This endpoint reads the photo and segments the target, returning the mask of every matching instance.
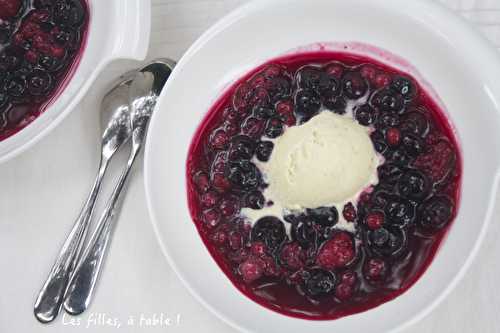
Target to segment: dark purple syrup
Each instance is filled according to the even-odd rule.
[[[462,167],[458,143],[448,120],[435,102],[413,77],[372,59],[347,53],[323,51],[297,54],[270,61],[246,75],[224,93],[208,113],[194,137],[187,161],[188,200],[192,217],[202,239],[216,262],[236,287],[246,296],[265,307],[289,316],[315,320],[330,320],[368,310],[397,297],[410,288],[427,269],[444,239],[458,210]],[[347,100],[355,100],[367,94],[371,97],[355,109],[354,116],[360,124],[374,128],[372,139],[375,149],[387,160],[379,169],[380,183],[362,195],[354,206],[349,204],[338,211],[332,208],[294,213],[287,217],[279,216],[255,224],[253,228],[239,214],[241,207],[262,207],[265,203],[262,193],[265,186],[259,171],[251,161],[254,156],[263,161],[270,152],[262,148],[262,142],[281,134],[284,128],[304,123],[319,112],[319,105],[328,108],[327,112],[342,114]],[[356,224],[356,233],[352,234],[334,229],[337,216],[344,213],[345,218]],[[284,234],[281,223],[292,223],[292,237]]]
[[[21,130],[38,117],[51,104],[67,83],[77,66],[86,43],[89,20],[89,7],[85,0],[0,0],[0,28],[0,142]]]

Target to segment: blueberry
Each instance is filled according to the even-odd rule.
[[[40,23],[39,24],[40,30],[46,33],[50,33],[55,27],[55,25],[53,23],[49,22],[42,22]]]
[[[372,194],[372,198],[371,203],[373,208],[376,209],[383,209],[388,203],[391,200],[392,196],[385,190],[378,187],[377,187],[375,192]]]
[[[319,269],[313,269],[308,272],[308,277],[305,282],[305,290],[306,294],[312,297],[324,296],[333,293],[336,283],[336,276],[331,272],[325,270]]]
[[[43,96],[47,94],[51,90],[53,83],[53,79],[51,75],[47,72],[43,70],[36,70],[27,78],[27,87],[30,94],[34,96]]]
[[[404,149],[396,149],[394,150],[388,150],[384,152],[384,155],[388,161],[396,165],[402,166],[406,166],[412,161],[412,157],[409,155],[407,153]]]
[[[409,201],[405,199],[399,197],[393,196],[388,202],[385,207],[385,213],[388,220],[391,224],[402,227],[406,226],[413,223],[416,214],[415,210],[415,206]]]
[[[66,30],[60,29],[53,35],[55,42],[61,46],[66,46],[75,38],[74,34],[75,33],[70,30]]]
[[[34,0],[34,7],[37,9],[43,9],[52,7],[54,2],[53,0]]]
[[[327,73],[322,73],[318,86],[318,91],[321,95],[322,96],[329,98],[335,97],[340,95],[342,90],[342,86],[337,78],[331,75],[325,74]]]
[[[287,216],[286,220],[292,223],[292,228],[291,232],[292,238],[300,244],[304,248],[315,248],[317,245],[320,236],[317,229],[314,226],[312,221],[308,220],[303,216],[293,216],[293,218]]]
[[[414,111],[406,114],[402,120],[401,125],[401,131],[414,135],[418,137],[425,137],[428,133],[430,129],[430,123],[428,118],[422,112]]]
[[[391,189],[396,184],[399,179],[403,175],[403,171],[401,167],[395,164],[391,163],[385,163],[383,164],[377,168],[378,178],[381,186],[389,185]]]
[[[307,209],[306,211],[307,213],[315,223],[322,225],[320,226],[329,227],[334,226],[338,221],[339,215],[336,207],[332,206],[333,207],[321,207],[313,209]]]
[[[324,95],[323,99],[323,103],[326,108],[332,111],[337,114],[341,115],[346,113],[347,102],[343,96]]]
[[[429,199],[423,203],[420,209],[419,220],[420,225],[425,228],[433,230],[440,229],[444,227],[451,221],[453,214],[453,204],[450,199],[444,196],[436,196]]]
[[[291,83],[289,79],[285,77],[277,77],[270,80],[267,85],[267,90],[270,98],[273,103],[290,97],[291,91]]]
[[[15,70],[21,63],[21,58],[13,54],[10,54],[6,52],[2,52],[0,55],[0,71],[4,71]]]
[[[354,112],[355,114],[355,118],[358,122],[360,124],[364,126],[369,126],[373,124],[377,121],[378,112],[370,106],[367,103],[356,108]]]
[[[417,137],[410,134],[404,134],[402,138],[402,142],[403,148],[408,155],[412,157],[416,157],[424,151],[424,147],[423,140]]]
[[[287,238],[285,228],[283,222],[279,219],[275,217],[271,216],[267,216],[258,220],[251,230],[251,238],[252,242],[261,241],[272,251],[276,250],[280,246],[284,243]]]
[[[324,73],[321,78],[319,85],[319,93],[322,99],[324,106],[335,113],[340,114],[345,114],[346,110],[347,103],[344,96],[342,96],[342,86],[339,80],[335,76]]]
[[[321,106],[321,102],[320,98],[316,92],[305,90],[299,90],[295,97],[295,103],[297,112],[302,115],[309,118],[315,115],[319,111]]]
[[[0,110],[2,110],[7,104],[9,100],[9,98],[7,94],[5,93],[0,92]]]
[[[386,152],[388,147],[385,139],[383,134],[382,133],[378,131],[374,131],[370,136],[374,147],[377,152],[382,154]]]
[[[378,118],[376,126],[381,129],[393,128],[399,126],[400,120],[398,116],[392,113],[384,112]]]
[[[61,70],[64,65],[64,63],[59,59],[54,57],[43,55],[42,55],[39,60],[39,65],[43,68],[50,72],[55,72]]]
[[[276,138],[282,135],[284,130],[284,125],[282,121],[278,118],[272,118],[267,121],[266,126],[264,132],[267,137],[272,138]]]
[[[369,239],[371,243],[372,244],[376,246],[382,246],[389,240],[390,236],[390,234],[388,230],[384,228],[379,228],[369,233]]]
[[[371,104],[375,107],[384,112],[398,113],[402,113],[404,110],[404,101],[403,96],[389,88],[384,88],[373,95],[371,100]]]
[[[266,119],[270,118],[276,114],[275,109],[269,106],[264,106],[258,105],[254,107],[253,111],[253,115],[258,118],[261,119]]]
[[[302,214],[300,215],[292,214],[288,214],[283,216],[283,218],[285,222],[292,224],[298,225],[305,217],[306,216]]]
[[[319,68],[309,67],[305,67],[297,72],[297,78],[298,86],[301,88],[318,93],[319,91],[320,82],[324,74]]]
[[[25,104],[16,104],[18,105],[14,105],[6,110],[6,117],[7,121],[11,126],[15,126],[25,118],[27,114],[28,114],[32,111],[30,106]]]
[[[54,21],[59,24],[69,27],[77,27],[81,25],[85,19],[85,10],[83,5],[80,0],[68,0],[64,1],[60,1],[56,2],[53,8],[53,13]]]
[[[5,90],[8,95],[14,97],[22,97],[26,89],[26,80],[21,77],[16,76],[10,78],[6,80],[4,87]]]
[[[73,32],[72,39],[71,39],[66,47],[70,50],[73,51],[79,50],[81,44],[82,36],[80,30],[74,30]]]
[[[328,109],[335,111],[338,113],[344,113],[345,105],[344,99],[340,96],[341,92],[341,86],[339,80],[333,76],[326,73],[317,68],[311,67],[307,67],[300,70],[297,75],[298,87],[307,91],[320,98]]]
[[[351,99],[358,99],[364,96],[368,89],[368,84],[366,80],[357,72],[349,72],[344,75],[342,80],[343,86],[343,91],[346,96]]]
[[[429,193],[431,189],[430,182],[424,174],[419,171],[415,170],[410,170],[405,172],[403,176],[399,180],[397,186],[399,193],[406,198],[413,200],[421,200],[425,198]]]
[[[0,19],[0,44],[5,44],[9,42],[10,38],[14,32],[15,26],[12,22],[8,20],[4,20]]]
[[[229,158],[232,160],[238,160],[242,159],[244,160],[248,160],[252,158],[254,154],[256,145],[254,141],[249,137],[245,135],[238,135],[231,140],[230,148],[229,153]]]
[[[412,82],[409,78],[398,76],[392,82],[390,86],[390,87],[402,96],[406,100],[411,100],[416,96],[417,92],[416,86]]]
[[[383,257],[390,258],[395,258],[400,256],[405,253],[407,246],[408,239],[406,230],[394,227],[388,226],[375,230],[371,230],[367,231],[367,244],[369,249],[376,254]]]
[[[256,156],[259,161],[266,162],[268,161],[272,153],[274,147],[274,143],[270,141],[262,141],[257,144],[256,151]]]
[[[261,183],[262,178],[261,174],[259,170],[252,162],[245,160],[230,163],[227,171],[227,177],[236,189],[244,190],[248,190],[257,188]]]
[[[30,75],[34,72],[34,66],[27,62],[24,62],[21,67],[20,67],[15,71],[13,73],[14,76],[17,76],[26,77]]]
[[[265,199],[263,195],[260,191],[253,191],[248,193],[245,197],[244,202],[246,207],[248,207],[252,209],[261,209],[264,207],[265,203]]]

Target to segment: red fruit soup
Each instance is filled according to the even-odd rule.
[[[211,109],[196,133],[190,149],[187,164],[188,199],[192,218],[204,243],[214,259],[237,289],[249,298],[267,308],[286,315],[313,320],[330,320],[368,310],[397,297],[413,285],[429,266],[457,214],[462,170],[460,150],[453,131],[442,110],[413,76],[367,57],[347,53],[322,51],[296,54],[273,60],[259,67],[241,79],[224,93]],[[271,208],[275,203],[265,196],[269,179],[261,167],[271,158],[278,138],[295,126],[302,126],[323,111],[354,119],[359,125],[367,127],[374,150],[381,161],[377,169],[378,182],[343,206],[309,207],[299,210],[285,210],[253,220],[241,212],[246,209],[257,211]]]
[[[13,135],[24,128],[42,113],[62,89],[77,65],[85,44],[89,19],[89,7],[85,0],[0,0],[0,141]]]

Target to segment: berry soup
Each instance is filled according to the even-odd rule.
[[[86,40],[89,17],[89,7],[85,0],[0,0],[0,141],[11,136],[25,127],[42,113],[61,90],[77,65]]]
[[[203,241],[216,262],[236,287],[246,296],[265,307],[285,315],[314,320],[330,320],[365,311],[396,298],[413,285],[429,266],[458,211],[462,168],[460,150],[452,128],[443,112],[413,76],[367,57],[343,52],[322,51],[296,54],[270,61],[243,77],[219,98],[199,127],[190,148],[187,164],[188,199],[191,215]],[[350,157],[357,155],[373,165],[369,167],[345,164],[364,160]],[[310,142],[295,149],[306,135],[312,136]],[[290,181],[278,191],[278,177]],[[363,181],[356,183],[342,178]],[[308,190],[309,181],[315,186]]]

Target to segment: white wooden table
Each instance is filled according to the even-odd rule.
[[[64,316],[51,325],[43,326],[37,323],[32,314],[34,297],[44,279],[62,240],[76,215],[93,179],[97,163],[100,132],[99,121],[99,104],[103,87],[114,77],[134,64],[120,63],[114,65],[104,73],[79,107],[54,131],[35,147],[16,159],[0,166],[0,333],[63,332],[214,332],[232,332],[232,329],[205,309],[187,292],[164,259],[151,228],[145,203],[141,166],[133,174],[97,296],[89,312],[76,319]],[[455,333],[470,332],[493,333],[500,332],[500,268],[498,257],[500,253],[500,223],[493,223],[477,259],[458,288],[429,316],[406,332]],[[153,31],[149,57],[168,56],[179,59],[192,42],[211,24],[246,0],[153,0]],[[500,2],[496,0],[443,0],[444,3],[468,19],[496,45],[500,48]],[[500,215],[500,202],[497,202],[494,216]],[[114,326],[119,321],[119,330]]]

